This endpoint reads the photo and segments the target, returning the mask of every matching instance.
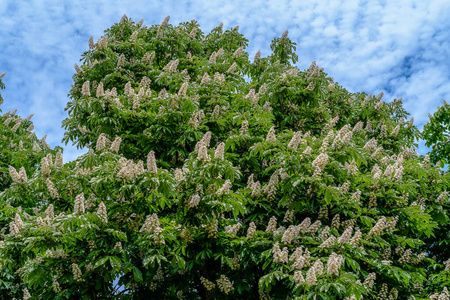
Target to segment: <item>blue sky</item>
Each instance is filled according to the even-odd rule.
[[[269,1],[205,1],[147,0],[122,1],[114,0],[92,1],[34,0],[24,1],[0,0],[0,73],[8,72],[4,79],[7,88],[2,92],[5,102],[2,106],[3,112],[18,107],[18,114],[24,117],[32,113],[38,137],[48,134],[47,141],[53,146],[60,145],[64,132],[61,128],[61,122],[66,116],[64,109],[68,100],[67,96],[74,72],[73,65],[79,62],[82,53],[88,49],[88,40],[91,35],[96,41],[102,33],[125,14],[137,21],[142,18],[147,25],[159,24],[167,15],[171,16],[170,23],[175,24],[196,19],[204,32],[208,32],[222,21],[226,29],[239,25],[240,30],[250,41],[248,50],[251,58],[259,48],[264,56],[270,55],[269,43],[275,37],[279,37],[287,28],[291,40],[297,43],[298,67],[305,70],[313,60],[340,84],[352,92],[361,91],[374,94],[385,91],[384,101],[402,97],[406,108],[416,120],[415,124],[421,128],[428,119],[428,113],[433,113],[444,99],[450,100],[450,0],[423,1],[407,0],[374,1],[370,0],[324,1],[289,1],[285,0]],[[64,155],[66,161],[72,160],[85,151],[66,145]],[[424,153],[426,149],[422,146],[418,152]]]

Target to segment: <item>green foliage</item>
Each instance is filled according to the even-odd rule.
[[[19,169],[23,167],[26,174],[31,175],[36,171],[42,158],[49,154],[55,155],[62,148],[50,149],[44,138],[39,141],[35,135],[35,132],[31,132],[34,126],[30,120],[32,115],[24,119],[16,115],[16,111],[8,111],[2,117],[0,114],[0,143],[1,147],[0,158],[0,192],[10,186],[11,182],[8,169],[9,165],[19,172]]]
[[[427,147],[431,147],[430,156],[431,161],[434,163],[441,161],[445,164],[449,164],[450,150],[450,141],[449,137],[450,131],[450,106],[445,100],[443,106],[439,107],[437,111],[432,115],[430,115],[430,119],[424,127],[423,132],[423,138]]]
[[[381,97],[349,92],[337,84],[314,63],[304,72],[290,65],[296,62],[295,45],[284,35],[271,43],[273,54],[266,58],[256,57],[251,63],[244,49],[248,42],[236,29],[224,31],[220,26],[205,35],[196,22],[145,27],[124,17],[84,54],[71,91],[67,110],[70,116],[62,123],[66,130],[64,141],[90,147],[90,151],[73,162],[58,165],[48,156],[30,172],[28,180],[15,180],[0,193],[0,216],[3,227],[0,237],[0,295],[6,298],[31,296],[46,299],[242,299],[313,299],[410,298],[423,299],[432,293],[442,293],[450,263],[443,256],[435,257],[436,234],[447,223],[449,175],[416,153],[414,147],[419,135],[399,100],[385,104]]]

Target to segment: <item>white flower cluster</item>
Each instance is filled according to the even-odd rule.
[[[188,87],[188,82],[183,82],[183,83],[180,88],[177,94],[180,97],[185,97],[187,93]]]
[[[176,181],[180,181],[184,179],[184,177],[183,170],[178,168],[177,169],[176,168],[174,172],[174,176],[176,180]]]
[[[218,144],[215,151],[214,158],[223,160],[224,158],[224,152],[225,144],[226,143],[222,142]]]
[[[215,288],[215,284],[207,279],[205,277],[201,276],[200,280],[204,287],[209,291],[213,290]]]
[[[145,171],[143,164],[143,161],[139,160],[136,164],[132,159],[126,160],[125,158],[121,158],[118,162],[118,167],[119,165],[120,169],[117,175],[119,178],[123,178],[128,180],[133,179],[138,175],[144,173]]]
[[[341,244],[348,244],[350,242],[350,238],[351,238],[353,232],[353,228],[351,227],[349,227],[345,229],[343,233],[337,240],[338,243]]]
[[[327,239],[330,231],[330,227],[329,226],[325,226],[322,230],[319,235],[319,238],[323,240]],[[334,241],[333,242],[334,244]]]
[[[121,242],[117,242],[114,246],[113,249],[121,252],[122,250],[123,252],[122,244]]]
[[[100,83],[97,87],[96,93],[96,97],[99,98],[105,96],[104,88],[103,83],[104,82],[100,82]]]
[[[450,271],[450,259],[449,259],[445,261],[444,260],[445,271]]]
[[[217,54],[218,53],[214,51],[214,53],[213,51],[209,58],[209,62],[213,64],[216,63]]]
[[[399,216],[398,215],[393,218],[393,219],[386,221],[385,225],[385,229],[388,231],[390,231],[394,230],[397,223],[399,219]]]
[[[339,275],[339,270],[341,266],[343,258],[342,255],[337,255],[334,251],[330,256],[327,263],[327,273],[330,275]]]
[[[332,222],[331,224],[332,228],[338,229],[340,226],[340,216],[341,215],[337,214],[333,217]]]
[[[297,149],[298,146],[301,140],[302,132],[300,131],[296,131],[293,136],[288,145],[288,148],[295,149],[293,150]]]
[[[411,263],[412,261],[412,250],[410,249],[406,249],[408,250],[404,251],[402,255],[398,261],[400,264],[404,264]]]
[[[255,54],[254,58],[254,62],[257,62],[261,57],[261,52],[259,49]]]
[[[80,167],[79,164],[78,160],[76,163],[76,170],[75,174],[79,176],[81,175],[86,176],[92,173],[92,169]]]
[[[295,214],[294,210],[290,210],[288,209],[285,214],[285,216],[283,220],[283,222],[291,223],[293,222],[294,212]]]
[[[306,275],[306,282],[308,286],[311,286],[316,284],[317,280],[316,275],[316,271],[314,266],[312,266],[308,271]]]
[[[25,289],[24,287],[23,292],[23,300],[27,300],[32,297],[31,296],[31,295],[26,287]]]
[[[58,167],[62,167],[63,165],[63,156],[61,152],[61,150],[59,150],[56,155],[55,160],[55,166]]]
[[[184,228],[180,233],[180,237],[185,241],[188,243],[192,242],[193,241],[193,237],[191,233],[188,228]]]
[[[277,221],[275,216],[272,216],[269,221],[268,225],[265,231],[266,233],[270,233],[275,231],[276,230],[277,222]],[[450,258],[449,260],[449,267],[450,265]]]
[[[80,193],[82,194],[77,195],[75,199],[74,208],[74,213],[76,213],[80,214],[85,212],[85,208],[84,201],[85,203],[84,193]]]
[[[349,143],[353,136],[353,132],[351,129],[351,128],[350,124],[347,124],[340,129],[333,142],[332,147],[332,148],[336,148],[337,146],[341,146],[346,145]]]
[[[255,90],[256,89],[251,89],[247,95],[246,94],[245,98],[251,100],[252,105],[257,105],[259,102],[259,98],[256,93]]]
[[[394,179],[398,181],[400,181],[402,178],[404,169],[403,166],[399,165],[397,169],[395,169]]]
[[[143,56],[141,60],[143,63],[148,65],[151,64],[155,56],[155,52],[154,51],[152,52],[146,52],[144,56]]]
[[[379,180],[381,176],[383,173],[381,169],[378,165],[379,164],[375,164],[372,169],[372,176],[374,180]]]
[[[209,74],[205,72],[203,76],[202,75],[201,85],[207,84],[211,79],[209,75],[207,75]]]
[[[228,179],[227,179],[221,188],[218,189],[216,193],[218,195],[225,195],[229,193],[230,191],[231,185],[231,181]]]
[[[314,89],[316,85],[316,83],[314,80],[310,82],[306,88],[307,91],[312,92]]]
[[[383,138],[387,137],[387,129],[386,125],[381,125],[381,130],[379,136],[379,138]]]
[[[360,204],[361,192],[358,188],[357,191],[351,196],[350,200],[356,202]]]
[[[226,72],[232,74],[234,74],[236,70],[237,66],[236,62],[235,61],[228,69]],[[253,101],[252,102],[253,104]]]
[[[38,143],[35,141],[33,141],[33,145],[32,150],[36,152],[40,152],[42,150]]]
[[[220,111],[221,109],[219,105],[216,105],[211,115],[211,118],[216,119],[218,118],[221,112]]]
[[[288,254],[289,256],[288,248],[286,247],[283,248],[283,250],[280,249],[279,244],[280,243],[276,242],[273,247],[272,251],[273,255],[273,262],[276,263],[288,263]]]
[[[327,154],[325,153],[320,153],[315,159],[312,164],[315,167],[321,171],[323,170],[328,162],[329,158]]]
[[[55,217],[54,212],[54,208],[53,204],[49,204],[49,205],[45,211],[46,216],[50,219],[54,219]]]
[[[353,159],[349,165],[346,161],[344,167],[348,172],[349,175],[354,175],[358,172],[358,168],[355,160]]]
[[[292,268],[297,269],[295,270],[300,270],[308,266],[309,264],[308,259],[307,261],[308,257],[307,255],[302,256],[301,253],[299,256],[292,260],[295,262],[292,264]],[[292,254],[290,259],[291,260],[293,255]]]
[[[353,246],[359,246],[360,241],[362,237],[362,234],[359,228],[358,228],[355,233],[353,237],[351,239],[349,244]]]
[[[39,218],[38,216],[36,220],[37,222],[39,227],[50,227],[51,225],[51,221],[49,217],[48,216],[43,219],[39,215]]]
[[[229,225],[225,227],[225,232],[232,235],[232,236],[236,236],[237,233],[242,225],[240,222],[239,222],[234,225]]]
[[[373,273],[369,273],[365,280],[363,284],[369,287],[369,289],[372,289],[375,282],[376,277],[376,273],[372,272]]]
[[[108,36],[107,34],[105,35],[97,41],[97,47],[100,49],[106,48],[108,43]]]
[[[98,138],[96,144],[96,150],[99,151],[100,151],[106,147],[107,139],[105,133],[101,133]]]
[[[207,131],[199,142],[198,141],[195,147],[195,151],[198,151],[198,159],[204,160],[206,161],[210,161],[210,158],[207,152],[207,149],[209,146],[211,138],[211,133],[209,130],[208,133]]]
[[[104,223],[108,223],[107,212],[105,204],[102,202],[98,205],[97,213],[100,217]]]
[[[86,126],[81,127],[79,124],[78,127],[77,127],[79,131],[83,134],[89,133],[89,131],[86,127]]]
[[[50,175],[51,171],[50,166],[52,165],[52,161],[51,154],[50,154],[41,159],[41,173],[43,177],[46,177]]]
[[[117,64],[117,68],[120,68],[124,66],[125,64],[125,55],[122,53],[119,57]]]
[[[57,278],[59,277],[56,275],[54,277],[53,275],[53,279],[52,286],[53,290],[55,293],[59,293],[61,290],[59,283]]]
[[[330,142],[334,137],[334,131],[330,129],[326,137],[323,139],[322,144],[320,150],[320,152],[326,153],[327,150],[329,146]],[[327,127],[323,128],[326,129],[326,128]]]
[[[251,239],[256,232],[256,226],[254,222],[251,222],[249,225],[247,232],[247,239]]]
[[[199,194],[194,194],[196,195],[191,196],[187,204],[186,203],[186,207],[187,209],[191,208],[194,208],[198,206],[200,201],[200,197]]]
[[[9,173],[11,177],[13,182],[26,182],[28,181],[25,169],[26,168],[22,167],[20,169],[18,173],[15,168],[11,166],[9,166]]]
[[[15,220],[14,222],[17,227],[17,228],[19,231],[22,230],[23,226],[24,225],[22,220],[19,214],[17,212],[15,215]]]
[[[67,258],[68,255],[67,254],[63,249],[59,249],[53,250],[55,249],[48,249],[45,253],[46,257],[57,259],[63,258]]]
[[[392,136],[397,136],[400,130],[400,125],[397,125],[393,130],[391,133]]]
[[[82,85],[82,95],[85,96],[90,96],[90,83],[91,82],[87,81]]]
[[[293,279],[297,284],[301,284],[305,282],[305,280],[303,276],[301,271],[296,271],[295,270]]]
[[[377,148],[377,140],[374,138],[373,138],[367,142],[363,148],[364,150],[369,152],[370,151]]]
[[[354,134],[355,134],[361,131],[362,129],[363,131],[364,123],[361,121],[359,121],[353,128],[352,130]]]
[[[242,54],[243,50],[243,46],[242,46],[237,49],[236,50],[233,55],[236,56],[240,56]]]
[[[153,150],[149,152],[147,156],[147,168],[148,172],[153,173],[157,173],[157,168],[155,156],[155,152]]]
[[[266,137],[266,142],[276,142],[276,138],[275,131],[274,127],[271,127],[269,130],[269,131]]]
[[[23,119],[22,118],[18,118],[15,125],[10,129],[14,132],[16,132],[18,128],[19,128],[23,121]]]
[[[59,194],[57,190],[54,186],[53,182],[48,178],[46,180],[46,184],[50,194],[52,198],[57,199],[61,198],[60,197]]]
[[[317,247],[321,248],[330,248],[335,245],[336,241],[336,237],[332,235],[331,236],[327,238],[324,242]]]
[[[269,200],[273,200],[276,194],[276,190],[277,190],[276,186],[279,182],[279,170],[276,170],[271,176],[271,177],[268,184],[264,186],[263,190],[265,194],[267,194]]]
[[[180,60],[176,59],[171,61],[165,66],[164,66],[162,70],[168,72],[175,72],[177,69],[179,62],[179,61]]]
[[[240,134],[243,135],[248,133],[249,124],[247,120],[245,120],[241,123]]]
[[[450,300],[450,294],[447,288],[448,287],[444,287],[443,292],[441,293],[436,293],[429,295],[429,299],[444,300]]]
[[[383,230],[385,228],[386,220],[386,219],[383,215],[377,222],[374,226],[370,231],[369,234],[370,236],[375,235],[380,235]]]
[[[50,145],[46,142],[46,139],[47,135],[46,134],[40,139],[42,140],[40,140],[44,147],[44,148],[49,149],[50,149]],[[50,153],[49,155],[51,155]]]
[[[147,215],[146,219],[143,225],[140,230],[140,232],[147,233],[151,233],[158,234],[162,232],[163,232],[163,228],[160,227],[160,224],[159,219],[156,213],[151,214],[153,215]]]
[[[215,215],[212,221],[207,223],[205,227],[205,229],[207,233],[209,238],[215,238],[217,237],[218,225],[218,221]]]
[[[112,143],[110,149],[112,151],[116,153],[120,152],[119,151],[120,145],[122,141],[122,138],[118,136],[116,136],[116,137]]]
[[[218,288],[223,292],[223,293],[228,294],[234,290],[234,288],[230,280],[226,276],[222,274],[219,279],[216,280]]]
[[[9,223],[10,233],[10,234],[15,235],[19,233],[20,231],[19,226],[15,223],[17,222],[13,221]]]
[[[305,233],[307,232],[310,225],[311,225],[311,221],[309,217],[308,217],[304,219],[297,227],[298,232]]]
[[[321,70],[323,70],[323,69],[316,65],[316,61],[313,61],[309,67],[306,72],[308,77],[314,77],[319,75]]]
[[[296,226],[292,226],[292,225],[288,227],[288,228],[284,233],[282,237],[281,242],[286,243],[291,243],[293,238],[298,234],[298,227]]]
[[[72,263],[71,267],[73,276],[75,281],[79,282],[84,281],[81,277],[82,275],[82,273],[78,265],[74,263]]]

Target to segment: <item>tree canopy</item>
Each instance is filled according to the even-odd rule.
[[[246,50],[249,41],[236,28],[225,30],[221,24],[206,35],[195,20],[173,26],[167,17],[161,24],[148,27],[125,16],[94,43],[92,37],[76,71],[67,106],[68,118],[63,121],[65,142],[89,148],[89,152],[63,165],[61,151],[47,147],[33,136],[25,135],[27,123],[23,121],[14,131],[10,113],[0,116],[1,142],[2,165],[9,173],[0,191],[0,297],[31,299],[241,299],[426,299],[448,299],[450,265],[443,228],[448,224],[448,174],[415,150],[420,133],[398,99],[388,102],[383,101],[383,94],[349,93],[313,62],[304,72],[297,68],[296,44],[289,39],[287,31],[271,42],[272,55],[262,58],[259,50],[251,61]],[[21,150],[26,158],[14,160]]]
[[[433,115],[429,115],[430,120],[425,124],[423,132],[423,138],[425,139],[427,147],[431,147],[430,155],[431,161],[436,162],[442,161],[443,163],[448,164],[450,157],[450,105],[444,100],[443,104]]]

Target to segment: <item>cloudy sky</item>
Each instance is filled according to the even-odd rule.
[[[406,108],[416,120],[415,124],[421,128],[428,119],[428,113],[433,113],[445,98],[450,101],[450,0],[382,0],[378,1],[368,0],[315,0],[282,0],[224,1],[140,0],[128,1],[110,0],[94,1],[30,0],[26,1],[0,0],[0,73],[7,72],[3,80],[7,88],[2,92],[5,102],[2,106],[3,112],[18,107],[18,114],[25,117],[33,112],[38,137],[48,133],[47,141],[53,146],[60,145],[63,134],[60,123],[66,116],[64,110],[74,71],[73,66],[88,48],[88,40],[91,35],[96,41],[102,33],[125,14],[137,21],[142,18],[147,25],[159,24],[167,15],[171,16],[170,23],[175,24],[196,19],[204,32],[208,32],[222,21],[227,29],[240,25],[240,30],[250,41],[248,50],[251,58],[259,48],[264,56],[270,55],[269,42],[287,29],[291,40],[296,42],[300,69],[306,69],[313,60],[339,83],[352,92],[361,91],[374,94],[385,91],[385,102],[402,96]],[[65,161],[72,160],[85,151],[66,145],[65,150]],[[418,152],[423,153],[427,150],[422,146]]]

